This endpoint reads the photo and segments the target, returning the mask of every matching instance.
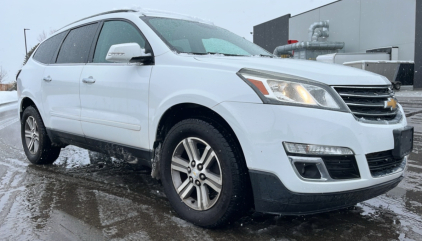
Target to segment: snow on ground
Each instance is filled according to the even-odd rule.
[[[17,93],[16,91],[0,91],[0,104],[2,104],[16,101],[18,100]]]
[[[422,91],[406,90],[399,90],[401,91],[396,91],[395,94],[396,96],[401,97],[422,97]]]

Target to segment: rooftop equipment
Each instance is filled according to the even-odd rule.
[[[336,53],[323,55],[319,55],[316,59],[316,61],[321,62],[335,64],[342,64],[346,62],[365,60],[383,60],[387,61],[390,60],[390,55],[387,53],[377,52],[379,53]]]
[[[390,46],[392,47],[385,47],[373,49],[366,50],[366,52],[352,53],[337,53],[322,55],[319,56],[315,59],[319,62],[339,64],[342,64],[346,62],[365,60],[382,60],[386,61],[390,60],[393,61],[398,60],[398,47]]]
[[[398,90],[403,85],[413,85],[414,69],[414,61],[389,61],[367,60],[360,60],[362,61],[345,62],[344,65],[365,70],[382,75],[388,78],[392,83],[394,88]]]
[[[308,30],[308,41],[304,42],[299,42],[282,46],[276,47],[274,51],[274,55],[278,56],[285,55],[289,55],[296,59],[302,59],[315,60],[318,55],[334,53],[337,53],[340,49],[344,48],[344,42],[338,42],[318,41],[320,37],[325,39],[329,37],[329,22],[327,19],[326,21],[316,22],[311,25]]]

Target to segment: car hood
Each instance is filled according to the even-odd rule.
[[[387,78],[383,76],[366,71],[351,67],[335,64],[330,64],[307,60],[286,59],[278,58],[256,57],[238,57],[214,56],[195,56],[195,59],[202,62],[206,62],[215,65],[220,65],[237,71],[243,68],[245,68],[270,71],[285,74],[292,75],[324,83],[328,85],[387,85],[391,84]]]

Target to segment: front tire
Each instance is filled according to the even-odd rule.
[[[165,192],[173,208],[180,217],[196,225],[208,228],[219,227],[240,217],[249,206],[248,174],[243,157],[229,134],[220,126],[197,119],[188,119],[180,122],[171,128],[163,143],[161,162],[161,178]]]
[[[58,157],[60,153],[61,148],[52,146],[52,144],[47,134],[46,129],[40,116],[37,110],[34,107],[30,106],[24,110],[21,121],[21,136],[23,148],[26,155],[28,159],[31,163],[39,165],[42,164],[52,164]]]

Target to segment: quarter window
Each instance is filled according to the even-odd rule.
[[[131,43],[139,43],[140,47],[145,49],[145,45],[146,41],[141,34],[138,29],[131,24],[127,22],[123,21],[106,21],[103,26],[97,43],[93,60],[94,63],[111,63],[105,59],[108,52],[111,46],[116,44]]]
[[[88,58],[91,45],[97,29],[97,23],[96,23],[74,29],[70,31],[70,32],[64,41],[58,55],[56,63],[86,63]]]
[[[34,59],[42,63],[46,64],[50,64],[53,60],[53,56],[56,52],[59,47],[60,44],[65,36],[67,32],[62,32],[48,39],[41,44],[34,55]]]

